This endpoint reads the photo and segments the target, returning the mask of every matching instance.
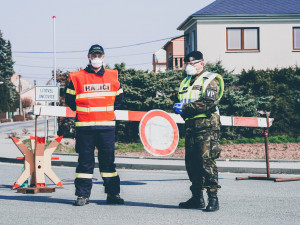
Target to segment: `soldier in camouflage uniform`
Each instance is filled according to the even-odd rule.
[[[205,71],[202,52],[194,51],[187,55],[184,59],[186,66],[187,77],[181,83],[178,96],[180,103],[176,103],[174,107],[175,112],[181,114],[185,122],[185,131],[186,129],[185,144],[186,154],[185,159],[186,167],[189,178],[192,183],[190,189],[192,193],[192,198],[185,202],[180,203],[178,207],[185,208],[205,208],[205,203],[203,196],[203,188],[207,189],[208,199],[208,204],[205,211],[215,211],[219,209],[219,205],[218,201],[217,192],[220,187],[218,183],[218,169],[215,161],[220,155],[221,150],[219,145],[220,125],[220,117],[217,106],[222,96],[224,88],[224,83],[222,77],[218,74]]]

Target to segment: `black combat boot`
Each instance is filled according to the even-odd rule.
[[[78,197],[74,204],[76,206],[83,206],[87,204],[89,204],[89,198],[81,196],[78,196]]]
[[[213,212],[219,210],[219,204],[217,194],[217,192],[213,192],[207,191],[208,197],[208,204],[206,208],[206,211],[209,212]]]
[[[124,200],[121,198],[119,194],[115,195],[111,194],[107,194],[107,198],[106,203],[109,204],[120,204],[120,205],[124,204]]]
[[[202,193],[198,196],[192,196],[189,200],[185,202],[181,202],[179,205],[180,208],[191,209],[204,208],[205,206],[205,202],[203,197],[203,193],[201,192]]]

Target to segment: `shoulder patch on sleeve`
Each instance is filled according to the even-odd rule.
[[[207,89],[205,92],[205,98],[215,100],[216,98],[216,91],[212,89]]]

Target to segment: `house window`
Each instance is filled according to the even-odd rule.
[[[293,49],[296,50],[300,50],[300,27],[294,27],[293,30]]]
[[[171,69],[169,70],[173,69],[173,59],[172,54],[173,53],[169,52],[168,63],[168,69]]]
[[[230,51],[244,51],[259,50],[259,28],[227,28],[227,50]]]
[[[190,43],[190,51],[194,51],[195,49],[195,31],[192,31],[190,38],[191,38]]]
[[[177,69],[178,65],[178,60],[179,59],[175,58],[175,66]]]
[[[185,54],[187,55],[189,52],[189,34],[186,34],[185,37]]]

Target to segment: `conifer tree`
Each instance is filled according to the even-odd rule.
[[[12,112],[16,110],[18,103],[18,95],[13,84],[12,84],[10,80],[13,74],[14,74],[13,65],[14,63],[12,59],[11,45],[10,41],[6,41],[3,37],[3,35],[1,31],[0,32],[0,82],[3,84],[0,84],[0,112]]]

